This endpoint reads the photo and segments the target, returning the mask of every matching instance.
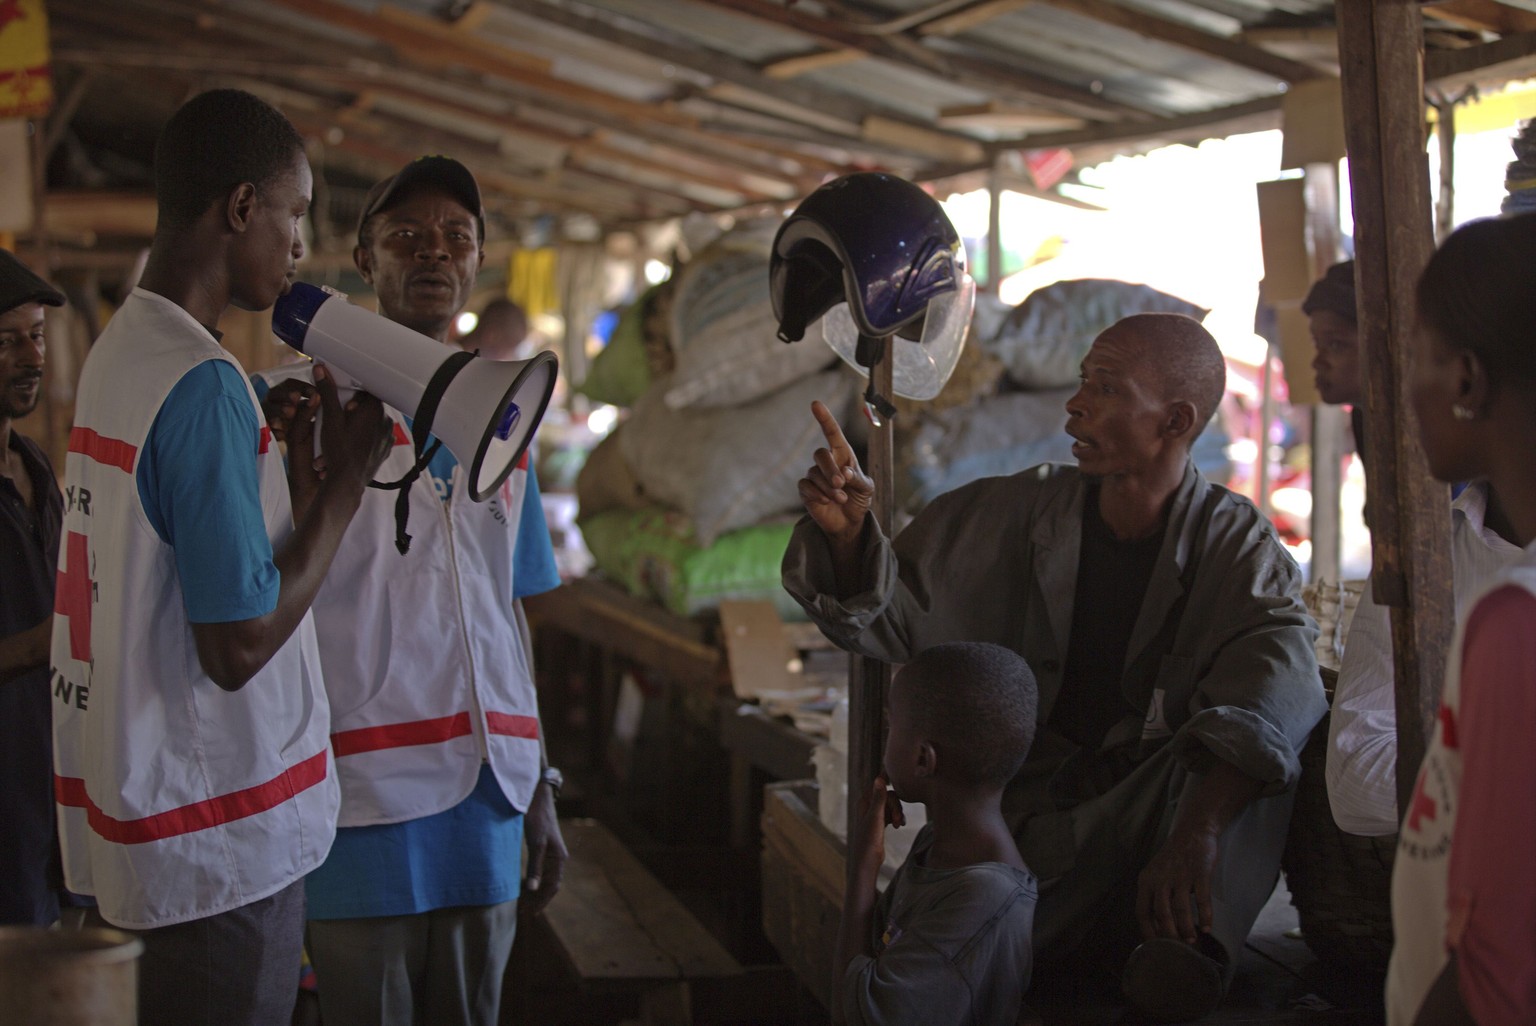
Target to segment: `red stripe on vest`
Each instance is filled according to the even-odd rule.
[[[516,469],[526,471],[529,469],[529,451],[525,448],[516,466]]]
[[[493,712],[488,712],[486,715],[489,732],[493,734],[520,738],[535,739],[539,738],[539,721],[534,717]]]
[[[333,748],[338,758],[376,750],[439,743],[470,734],[472,729],[468,711],[454,715],[433,719],[354,729],[333,734],[331,739]]]
[[[411,437],[407,434],[402,424],[393,421],[392,442],[393,446],[406,445],[408,446],[413,444]]]
[[[324,780],[328,771],[327,753],[323,751],[285,770],[278,776],[262,784],[139,819],[119,820],[108,816],[89,798],[83,779],[55,776],[55,799],[59,805],[86,809],[90,828],[107,841],[126,845],[162,840],[239,820],[271,810]]]
[[[260,434],[258,450],[258,455],[264,455],[268,453],[272,438],[272,433],[269,426],[263,425],[260,429]]]
[[[116,467],[126,472],[132,472],[136,453],[136,447],[124,441],[102,436],[92,429],[78,426],[71,429],[67,451],[81,454],[103,465]]]

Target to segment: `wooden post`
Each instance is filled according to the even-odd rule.
[[[890,665],[877,659],[850,655],[849,707],[847,832],[849,856],[846,860],[846,883],[851,889],[855,865],[851,849],[863,792],[879,771],[882,762],[885,699],[892,673]],[[882,416],[880,426],[870,431],[868,471],[875,485],[871,511],[888,537],[892,529],[894,505],[894,425],[890,416]],[[877,394],[893,399],[894,340],[886,340],[883,358],[870,372]]]
[[[1437,91],[1431,102],[1437,114],[1435,135],[1438,143],[1439,164],[1434,228],[1436,241],[1444,240],[1454,228],[1454,146],[1456,134],[1456,100]]]
[[[1375,599],[1390,610],[1396,675],[1399,809],[1407,807],[1438,706],[1452,621],[1449,503],[1447,489],[1430,478],[1410,408],[1409,351],[1416,282],[1433,248],[1424,118],[1421,9],[1416,0],[1335,0],[1356,237],[1356,273],[1360,336],[1365,373],[1369,497],[1373,538],[1373,584]]]
[[[1341,496],[1343,445],[1345,417],[1340,407],[1319,403],[1313,406],[1311,422],[1310,468],[1312,492],[1310,580],[1315,581],[1339,581],[1341,564]],[[1305,170],[1305,190],[1313,279],[1320,279],[1339,257],[1339,195],[1337,170],[1334,164],[1311,164]]]
[[[987,270],[985,289],[994,296],[998,295],[1003,275],[1003,258],[1001,204],[1003,181],[1000,165],[1002,157],[994,158],[988,178],[989,207],[987,241]]]

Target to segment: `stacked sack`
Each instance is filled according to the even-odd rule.
[[[1521,124],[1521,130],[1510,142],[1517,158],[1506,167],[1506,194],[1501,206],[1501,213],[1509,215],[1536,211],[1536,120],[1529,120]]]
[[[624,422],[593,451],[578,480],[579,523],[598,568],[630,590],[685,616],[707,611],[726,598],[771,598],[786,616],[804,617],[779,585],[779,565],[800,505],[797,483],[823,439],[809,407],[818,398],[842,418],[852,411],[858,378],[836,366],[836,356],[822,344],[780,342],[769,296],[768,269],[773,226],[742,229],[720,238],[691,261],[677,278],[663,318],[654,313],[660,297],[648,297],[641,312],[622,318],[614,339],[595,363],[583,392],[631,410]],[[606,375],[611,367],[628,368],[593,389],[591,378]]]
[[[982,477],[1011,474],[1045,462],[1073,462],[1070,437],[1065,433],[1065,403],[1076,390],[1081,361],[1099,333],[1125,317],[1140,313],[1180,313],[1202,321],[1209,311],[1149,286],[1108,279],[1083,279],[1058,282],[1038,289],[1015,308],[988,294],[979,294],[965,361],[990,370],[951,382],[933,405],[897,421],[902,474],[898,484],[898,505],[907,513],[914,513],[938,496]],[[1227,436],[1214,420],[1201,435],[1193,450],[1197,466],[1214,481],[1224,481],[1231,469],[1226,455]]]

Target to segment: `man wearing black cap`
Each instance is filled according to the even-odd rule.
[[[49,460],[39,446],[14,431],[12,421],[33,412],[39,396],[45,360],[45,305],[62,306],[65,298],[6,251],[0,249],[0,540],[0,638],[0,823],[0,925],[48,925],[58,919],[60,882],[52,796],[52,754],[47,665],[62,507],[61,495]]]
[[[475,504],[453,454],[443,446],[407,489],[413,540],[404,555],[395,546],[397,491],[373,490],[365,498],[315,604],[342,800],[338,837],[326,862],[308,877],[308,942],[326,1026],[494,1026],[518,914],[538,912],[558,888],[566,855],[553,808],[560,779],[544,757],[522,598],[559,586],[550,537],[526,458],[493,497]],[[483,258],[484,221],[478,187],[468,168],[447,157],[428,155],[375,186],[366,197],[353,258],[384,316],[449,346],[455,319],[467,303]],[[289,366],[265,373],[268,414],[277,430],[308,383]],[[384,482],[406,477],[415,462],[408,411],[389,410],[397,443],[378,476]]]

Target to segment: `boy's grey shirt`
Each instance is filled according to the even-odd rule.
[[[933,843],[931,824],[923,826],[910,853],[877,903],[874,920],[874,958],[862,955],[850,962],[842,982],[842,1003],[850,1026],[1014,1026],[1032,971],[1031,935],[1038,888],[1033,874],[1001,863],[981,863],[957,869],[937,870],[921,865]]]

